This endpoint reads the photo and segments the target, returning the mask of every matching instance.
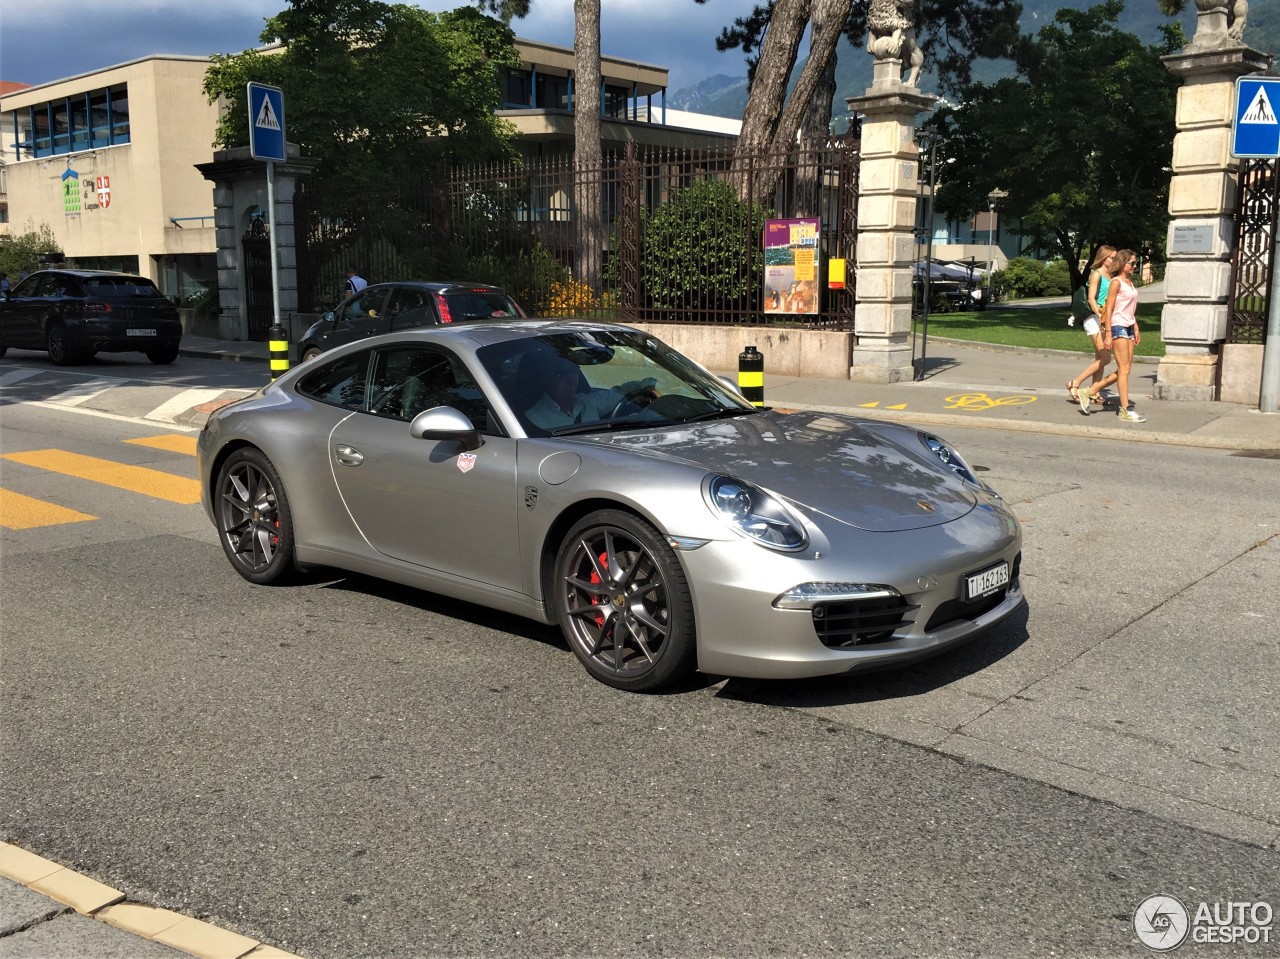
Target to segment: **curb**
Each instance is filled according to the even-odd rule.
[[[128,902],[123,892],[11,844],[0,842],[0,875],[61,904],[81,915],[202,959],[301,959],[296,955],[191,917],[167,909]]]

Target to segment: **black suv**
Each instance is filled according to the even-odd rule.
[[[149,278],[118,272],[59,269],[34,272],[11,290],[0,293],[0,358],[10,348],[46,350],[56,365],[69,365],[85,361],[97,352],[142,352],[155,364],[168,364],[178,356],[182,330],[176,306],[163,295]]]
[[[365,337],[412,328],[483,319],[527,316],[514,299],[501,289],[483,284],[456,282],[399,281],[374,284],[347,299],[308,329],[298,342],[298,355],[301,361],[310,360],[327,350]]]

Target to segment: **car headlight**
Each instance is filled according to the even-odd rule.
[[[938,437],[919,431],[918,436],[921,442],[939,461],[942,465],[970,484],[977,486],[985,486],[977,480],[973,471],[958,452]]]
[[[787,551],[796,551],[806,548],[807,538],[802,523],[779,500],[755,486],[723,475],[710,476],[704,487],[704,496],[711,510],[731,529],[769,548]]]

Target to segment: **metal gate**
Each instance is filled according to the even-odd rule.
[[[245,298],[248,326],[248,339],[254,341],[266,341],[274,318],[273,290],[270,257],[270,240],[267,225],[256,217],[242,237],[243,262],[245,282]]]
[[[1226,342],[1236,344],[1263,344],[1268,314],[1268,299],[1280,208],[1280,161],[1273,159],[1242,159],[1238,183],[1238,198]]]

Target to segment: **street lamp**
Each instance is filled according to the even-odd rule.
[[[994,266],[994,246],[995,210],[997,203],[1007,197],[1007,192],[996,187],[987,194],[989,210],[988,233],[988,267],[986,279],[986,292],[983,302],[984,306],[989,304],[991,300],[991,276]]]

